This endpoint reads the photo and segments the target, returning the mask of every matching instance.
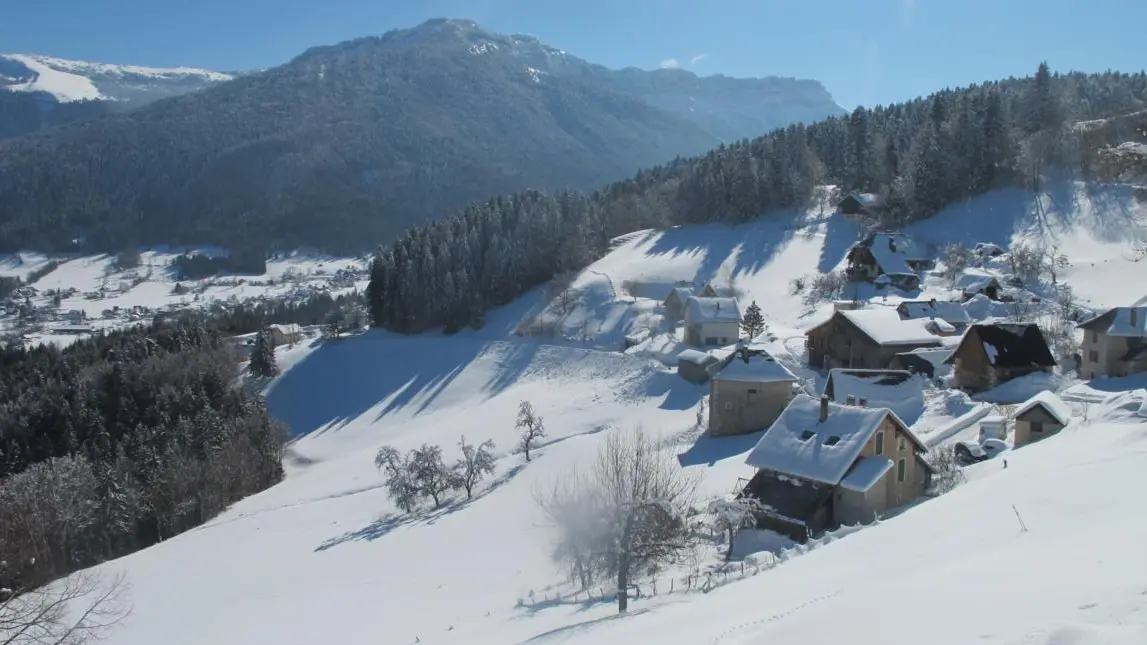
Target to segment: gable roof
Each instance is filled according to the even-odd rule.
[[[939,301],[934,300],[909,300],[901,302],[897,309],[901,316],[908,319],[937,318],[954,325],[965,325],[971,323],[971,318],[962,303],[958,302]]]
[[[855,190],[850,192],[838,202],[838,205],[849,199],[855,200],[861,206],[867,208],[882,208],[885,202],[881,195],[874,193],[868,193]]]
[[[965,351],[983,351],[993,367],[1011,368],[1036,366],[1043,367],[1052,367],[1057,364],[1037,324],[1004,324],[974,324],[964,336],[954,352],[945,362],[951,364]],[[979,347],[973,348],[971,344],[979,342]]]
[[[686,318],[691,323],[714,322],[740,322],[741,314],[736,298],[714,298],[691,296],[686,300]]]
[[[816,482],[837,485],[853,466],[858,455],[886,418],[891,417],[923,451],[927,450],[893,412],[885,408],[849,406],[828,402],[828,415],[825,422],[819,421],[821,401],[802,393],[795,397],[746,457],[746,463],[752,466]],[[836,438],[831,444],[827,443],[831,436]]]
[[[1038,393],[1019,406],[1014,413],[1014,417],[1018,417],[1038,406],[1042,408],[1057,421],[1063,425],[1068,425],[1072,416],[1072,411],[1062,399],[1052,392],[1045,390]]]
[[[993,284],[998,288],[1000,284],[997,278],[989,273],[974,269],[966,269],[955,281],[954,286],[968,293],[977,293]]]
[[[797,381],[795,375],[766,352],[756,351],[743,348],[733,354],[726,366],[712,378],[715,380],[753,382],[762,382]]]
[[[919,379],[915,378],[912,373],[904,370],[880,370],[835,368],[830,370],[825,386],[825,394],[831,393],[831,397],[835,402],[844,403],[851,394],[858,402],[861,397],[867,400],[867,406],[875,408],[888,408],[905,420],[916,420],[924,410],[923,388]]]
[[[927,329],[928,320],[905,320],[892,308],[875,308],[838,311],[833,314],[843,317],[876,343],[883,346],[912,345],[916,346],[929,345],[939,345],[942,341]]]
[[[666,303],[673,301],[679,302],[683,305],[688,299],[694,295],[692,289],[688,287],[674,287],[669,293],[663,302]]]
[[[1100,315],[1080,323],[1077,327],[1090,331],[1099,331],[1112,336],[1140,338],[1147,337],[1147,306],[1138,306],[1134,307],[1117,307],[1109,310]],[[1134,316],[1134,324],[1131,323]]]

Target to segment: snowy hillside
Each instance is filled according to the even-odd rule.
[[[35,91],[48,93],[61,103],[85,100],[101,100],[140,103],[194,91],[213,84],[230,80],[233,75],[194,68],[153,68],[130,65],[120,65],[68,60],[33,54],[0,54],[0,88],[15,91]]]
[[[639,232],[618,240],[612,252],[566,283],[537,291],[488,315],[486,328],[406,338],[380,331],[278,349],[283,374],[265,387],[269,408],[293,431],[284,483],[241,502],[209,524],[99,568],[129,574],[135,611],[108,641],[116,645],[294,643],[496,644],[519,643],[743,643],[958,644],[1129,645],[1147,642],[1147,559],[1140,554],[1147,534],[1138,493],[1147,483],[1147,383],[1140,377],[1071,384],[1061,375],[1012,382],[1000,398],[1025,397],[1032,386],[1066,386],[1072,421],[1058,436],[965,469],[966,483],[875,524],[800,547],[765,531],[744,534],[730,567],[720,567],[721,544],[704,544],[692,561],[641,574],[629,616],[618,619],[605,587],[579,592],[551,558],[554,532],[534,498],[569,469],[587,463],[610,433],[639,426],[700,483],[701,499],[727,494],[753,472],[743,461],[762,433],[712,439],[696,421],[708,387],[686,382],[673,372],[681,332],[666,323],[660,302],[678,282],[712,283],[760,305],[769,328],[759,340],[787,367],[819,389],[821,377],[805,367],[803,331],[829,316],[831,301],[810,295],[815,275],[837,270],[857,235],[854,224],[833,213],[829,191],[803,213],[775,214],[738,228],[710,226]],[[1138,248],[1147,237],[1147,207],[1132,198],[1130,188],[1065,184],[1037,200],[1009,190],[962,204],[908,230],[926,248],[955,242],[996,244],[1006,250],[1029,244],[1067,256],[1057,277],[1072,286],[1082,309],[1128,304],[1146,296]],[[458,457],[460,436],[474,444],[492,438],[497,469],[469,501],[459,494],[437,509],[401,514],[388,497],[373,457],[384,444],[404,451],[428,443],[441,445],[447,463]],[[991,406],[929,383],[915,430],[930,447],[964,438]],[[849,289],[837,296],[888,308],[905,299],[952,298],[955,294],[941,267],[926,274],[919,291]],[[33,284],[38,288],[96,289],[111,258],[72,259]],[[547,435],[528,463],[516,447],[515,415],[525,400],[544,418]],[[975,321],[1008,318],[1008,306],[980,297],[966,306]],[[1030,314],[1056,307],[1050,285],[1030,283],[1010,294],[1039,297]],[[29,256],[0,262],[5,274],[25,276],[46,259]],[[117,296],[121,306],[150,300],[145,282]],[[1005,253],[977,268],[1005,280],[1009,270]],[[253,294],[270,285],[243,285]]]

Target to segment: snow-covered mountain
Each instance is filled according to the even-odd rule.
[[[89,100],[114,101],[137,105],[198,90],[211,85],[232,79],[234,74],[191,68],[154,68],[131,65],[121,65],[69,60],[34,54],[0,54],[0,88],[15,91],[47,93],[62,103]]]

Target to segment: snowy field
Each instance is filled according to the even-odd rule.
[[[707,226],[635,233],[619,240],[613,252],[578,275],[564,304],[540,289],[493,313],[483,330],[406,338],[380,332],[278,350],[283,374],[266,387],[270,410],[293,430],[284,483],[239,503],[209,524],[100,568],[129,574],[135,611],[108,641],[114,645],[296,643],[474,644],[655,642],[667,645],[780,643],[1122,645],[1147,644],[1147,529],[1139,493],[1147,484],[1147,424],[1143,378],[1113,379],[1084,384],[1058,376],[1013,383],[1007,399],[1044,387],[1061,389],[1076,415],[1062,434],[1039,443],[966,469],[966,482],[939,499],[924,501],[881,523],[804,548],[762,533],[748,536],[723,584],[706,593],[681,584],[687,568],[671,568],[636,580],[654,596],[633,600],[629,616],[618,619],[613,604],[576,594],[552,559],[553,533],[534,496],[571,468],[587,463],[609,433],[639,426],[701,482],[701,497],[725,495],[753,471],[743,461],[761,434],[715,439],[701,434],[695,416],[708,388],[684,382],[668,364],[681,340],[662,320],[658,303],[678,280],[728,286],[762,307],[769,328],[765,343],[784,365],[820,388],[819,377],[803,366],[803,331],[829,316],[831,302],[809,303],[791,287],[794,279],[839,269],[857,233],[851,223],[831,213],[826,200],[801,213],[776,214],[742,227]],[[1040,243],[1069,257],[1061,276],[1089,308],[1133,304],[1147,296],[1147,262],[1135,262],[1136,242],[1147,238],[1147,209],[1120,186],[1089,192],[1073,183],[1034,202],[1017,192],[996,193],[954,208],[907,231],[924,245]],[[388,498],[372,459],[379,447],[439,444],[450,463],[460,437],[496,442],[497,471],[469,500],[453,499],[440,509],[400,515]],[[924,410],[913,428],[929,446],[963,438],[992,406],[934,386],[925,391]],[[38,288],[97,288],[110,257],[72,259],[34,285]],[[548,435],[530,463],[515,448],[515,417],[520,401],[530,401],[544,419]],[[950,298],[955,294],[937,272],[915,293],[878,293],[867,286],[845,296],[892,308],[904,298]],[[120,296],[122,305],[159,302],[171,285],[157,280],[154,294],[135,287]],[[271,287],[246,285],[205,290],[215,298]],[[695,566],[709,573],[719,560],[720,545],[713,545]],[[270,263],[277,276],[292,266],[318,268],[316,259]],[[36,263],[30,255],[21,266],[0,258],[0,271],[10,275]],[[997,305],[983,305],[975,318],[1003,317]]]
[[[368,282],[367,263],[365,259],[292,254],[268,260],[266,273],[260,275],[226,274],[195,280],[178,280],[170,266],[171,261],[187,251],[210,256],[222,253],[220,249],[155,249],[141,251],[139,267],[118,270],[115,256],[52,257],[28,252],[0,256],[0,276],[18,277],[26,283],[34,272],[47,270],[54,261],[59,266],[31,284],[38,293],[28,301],[46,314],[46,318],[21,333],[29,343],[50,342],[62,346],[74,341],[79,335],[65,332],[78,324],[96,331],[113,329],[140,322],[149,322],[156,313],[224,307],[238,303],[271,298],[302,298],[324,292],[335,296],[357,290],[364,291]],[[5,315],[4,307],[0,304],[0,335],[15,332],[16,314]],[[81,310],[85,316],[82,322],[69,319],[67,313]],[[54,304],[52,294],[61,294],[58,306]]]

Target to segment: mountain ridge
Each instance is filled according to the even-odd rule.
[[[446,215],[472,201],[525,189],[593,189],[636,171],[799,121],[810,121],[841,112],[823,88],[791,102],[799,106],[773,119],[760,97],[775,96],[774,106],[785,106],[786,79],[742,82],[748,89],[725,101],[713,81],[663,73],[640,88],[626,80],[633,72],[616,73],[526,37],[491,34],[470,21],[443,21],[310,49],[281,66],[145,105],[141,108],[0,143],[0,232],[6,244],[58,249],[79,238],[101,248],[127,241],[225,244],[254,240],[273,248],[312,244],[332,251],[373,246],[418,223]]]

